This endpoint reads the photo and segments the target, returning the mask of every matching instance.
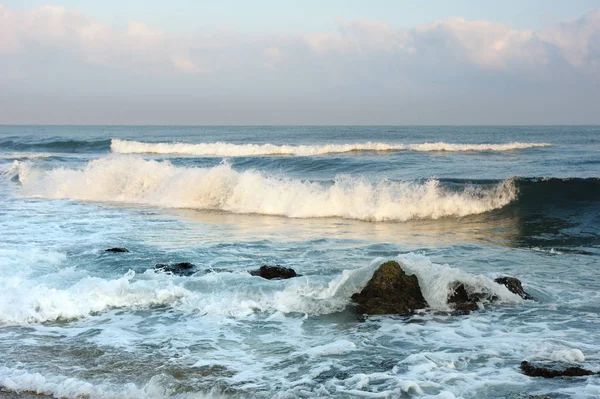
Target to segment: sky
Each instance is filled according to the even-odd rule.
[[[412,0],[245,1],[135,0],[74,1],[0,0],[0,124],[176,124],[187,125],[306,124],[429,125],[600,124],[600,0],[503,0]]]

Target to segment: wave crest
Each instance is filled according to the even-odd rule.
[[[440,142],[413,144],[394,144],[374,142],[343,144],[299,145],[253,144],[237,144],[221,142],[192,144],[184,143],[149,143],[116,139],[112,139],[110,148],[113,153],[134,154],[138,153],[204,156],[234,157],[239,156],[258,156],[275,155],[298,156],[314,156],[335,153],[343,153],[361,151],[419,151],[423,152],[442,151],[455,152],[478,151],[504,151],[551,146],[546,143],[522,143],[516,142],[504,144],[455,144]]]
[[[19,177],[23,192],[27,196],[127,203],[167,207],[225,211],[233,213],[273,215],[295,218],[336,217],[369,221],[405,221],[413,219],[435,219],[451,216],[459,217],[482,213],[503,207],[513,201],[517,196],[514,181],[508,180],[488,187],[469,185],[453,190],[444,186],[437,180],[396,182],[384,180],[375,183],[359,177],[339,175],[330,183],[313,182],[276,176],[267,176],[256,170],[237,172],[226,163],[210,168],[197,168],[177,167],[168,162],[160,162],[129,156],[110,156],[89,162],[83,170],[60,168],[47,171],[37,169],[30,163],[18,163]]]

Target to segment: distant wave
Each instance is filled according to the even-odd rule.
[[[298,145],[256,144],[235,144],[222,142],[193,144],[183,143],[149,143],[116,139],[112,139],[110,148],[113,153],[131,154],[140,153],[230,157],[241,156],[285,155],[292,156],[313,156],[334,153],[343,153],[359,151],[419,151],[424,152],[441,151],[456,152],[479,151],[504,151],[551,146],[546,143],[522,143],[516,142],[504,144],[454,144],[441,142],[414,144],[394,144],[373,142],[344,144]]]
[[[82,200],[118,202],[168,207],[217,210],[235,213],[274,215],[296,218],[337,217],[370,221],[405,221],[413,219],[435,219],[452,216],[458,217],[482,213],[503,207],[516,198],[516,189],[512,180],[481,186],[466,184],[456,188],[445,187],[439,180],[415,181],[368,181],[363,178],[341,175],[329,183],[315,182],[268,175],[252,170],[240,172],[234,170],[226,163],[210,168],[177,167],[168,162],[159,162],[132,156],[114,155],[91,161],[82,170],[62,168],[47,170],[38,169],[29,162],[16,163],[12,171],[19,177],[24,195],[48,198],[66,198]]]
[[[109,149],[110,139],[84,140],[78,140],[59,137],[40,138],[27,136],[25,137],[12,137],[6,138],[0,141],[0,149],[4,150],[8,150],[16,152],[35,151],[48,151],[60,153],[81,153],[107,151]]]
[[[6,154],[0,154],[0,160],[3,159],[15,160],[30,159],[49,158],[54,156],[56,154],[48,153],[10,153]]]

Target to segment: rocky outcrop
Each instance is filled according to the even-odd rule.
[[[428,305],[422,294],[417,277],[413,275],[407,275],[399,264],[394,261],[389,261],[381,265],[375,272],[367,284],[360,293],[352,295],[352,300],[356,303],[358,313],[372,315],[394,314],[399,315],[410,315],[416,310],[426,308]]]
[[[493,293],[488,291],[478,290],[473,287],[457,281],[452,284],[451,289],[451,294],[448,299],[448,303],[454,308],[457,313],[462,314],[466,314],[479,309],[479,303],[486,301],[492,302],[498,298]]]
[[[114,248],[110,248],[105,250],[105,252],[118,253],[123,253],[130,252],[129,250],[125,248],[116,247]]]
[[[498,300],[498,296],[493,293],[492,291],[480,288],[476,288],[464,283],[457,281],[451,285],[450,295],[447,302],[454,308],[457,313],[462,314],[466,314],[479,309],[479,304],[483,302],[494,302]],[[516,278],[506,276],[494,279],[497,284],[506,286],[509,291],[520,296],[524,299],[533,301],[533,297],[523,290],[521,281]]]
[[[559,369],[536,366],[526,361],[522,361],[520,367],[522,372],[526,375],[532,377],[552,378],[563,377],[573,377],[588,376],[598,374],[592,371],[576,366],[568,367],[564,369]]]
[[[505,277],[496,278],[494,281],[499,284],[506,286],[509,291],[520,296],[524,299],[529,300],[533,300],[533,297],[524,291],[520,280],[516,278],[512,277],[505,276]]]
[[[259,269],[248,271],[251,275],[260,277],[271,280],[274,279],[287,279],[302,276],[297,274],[294,269],[283,267],[278,265],[272,266],[263,265]]]
[[[156,264],[153,270],[168,273],[181,276],[192,276],[195,272],[195,265],[191,263],[187,262],[180,262],[182,263],[168,264],[170,265],[164,264]]]

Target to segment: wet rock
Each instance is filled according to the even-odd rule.
[[[407,275],[398,263],[394,261],[390,261],[383,264],[377,269],[367,284],[360,293],[352,295],[352,299],[357,305],[358,314],[381,315],[385,314],[408,315],[413,314],[415,310],[422,309],[428,306],[423,296],[416,276],[412,275]]]
[[[490,292],[480,291],[476,290],[475,288],[460,282],[453,282],[451,289],[452,294],[449,296],[448,301],[458,314],[468,314],[471,312],[479,309],[478,303],[485,301],[493,302],[493,301],[497,300],[497,296]]]
[[[594,253],[589,251],[579,249],[561,248],[555,248],[555,251],[560,253],[571,254],[585,255],[589,256],[590,255],[594,255]]]
[[[168,264],[155,264],[154,270],[181,276],[192,276],[195,272],[194,268],[195,266],[194,264],[187,262],[182,262],[180,263],[172,264],[166,265]]]
[[[302,276],[295,272],[295,270],[277,265],[271,266],[265,265],[256,270],[251,270],[249,273],[254,276],[258,276],[268,280],[277,279],[287,279]]]
[[[506,286],[509,291],[520,296],[524,299],[529,300],[533,300],[534,298],[523,290],[522,284],[520,280],[516,278],[512,277],[505,276],[505,277],[496,278],[494,281],[499,284]]]
[[[522,361],[520,367],[522,372],[526,375],[532,377],[552,378],[563,377],[574,377],[594,375],[598,373],[576,366],[568,367],[564,369],[560,369],[550,368],[539,366],[534,365],[526,361]]]
[[[129,250],[125,248],[116,247],[114,248],[110,248],[105,250],[105,252],[118,253],[123,253],[130,252]]]

